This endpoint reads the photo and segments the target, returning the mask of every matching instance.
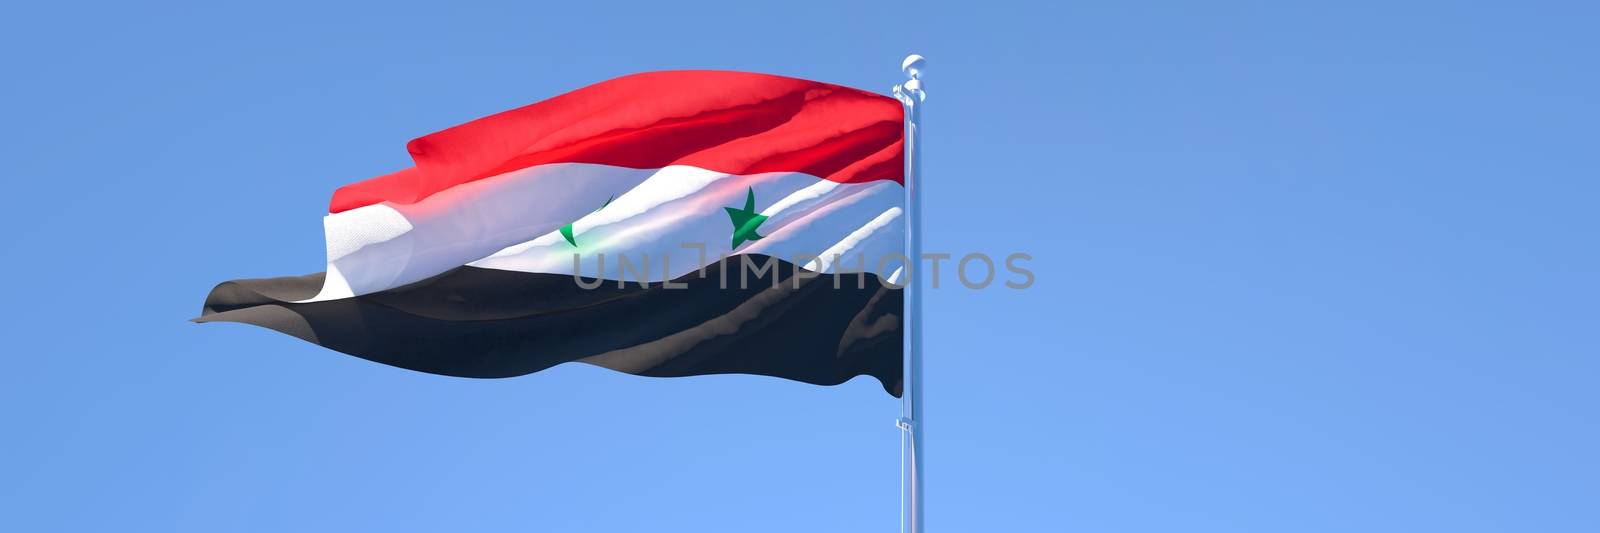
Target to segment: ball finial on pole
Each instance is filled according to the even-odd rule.
[[[916,54],[911,54],[906,57],[902,64],[902,70],[908,78],[915,80],[920,79],[922,70],[926,67],[926,60],[923,56]]]
[[[924,101],[927,97],[922,85],[921,75],[926,67],[926,60],[923,56],[916,54],[910,54],[902,61],[902,70],[909,80],[895,86],[893,92],[895,96],[910,105]]]

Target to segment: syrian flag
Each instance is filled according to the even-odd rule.
[[[227,281],[208,295],[199,322],[240,322],[269,328],[354,356],[412,370],[454,376],[489,378],[518,376],[574,360],[647,377],[735,373],[758,374],[832,386],[868,374],[896,397],[901,391],[901,335],[904,226],[903,106],[889,97],[829,84],[762,74],[713,71],[667,71],[621,77],[415,139],[408,144],[414,166],[335,190],[325,222],[327,272],[305,276]]]

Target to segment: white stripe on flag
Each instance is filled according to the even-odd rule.
[[[861,270],[893,272],[900,263],[879,261],[901,252],[903,187],[890,181],[844,184],[793,171],[736,176],[686,165],[644,170],[604,165],[563,163],[537,166],[455,187],[413,204],[379,204],[330,215],[325,220],[329,253],[328,279],[321,293],[309,301],[328,300],[375,292],[421,280],[461,265],[527,272],[573,274],[573,253],[581,253],[581,275],[620,280],[617,255],[626,256],[635,267],[648,260],[648,282],[680,277],[726,254],[757,253],[778,257],[820,272]],[[732,220],[724,208],[741,209],[753,190],[756,210],[768,217],[756,231],[765,238],[731,247]],[[568,242],[558,229],[570,222],[577,246]],[[629,270],[628,281],[637,280],[638,268]]]

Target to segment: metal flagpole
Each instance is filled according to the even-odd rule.
[[[894,87],[894,95],[903,104],[905,112],[905,195],[906,231],[904,276],[902,280],[905,298],[903,341],[904,345],[902,415],[897,424],[902,430],[902,533],[924,533],[923,419],[922,346],[922,292],[919,268],[921,253],[921,232],[920,111],[925,97],[921,77],[926,61],[921,55],[912,54],[905,58],[901,68],[909,80]]]

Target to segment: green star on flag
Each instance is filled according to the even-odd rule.
[[[569,223],[559,229],[560,234],[564,237],[566,241],[573,246],[576,247],[575,236],[573,232],[573,223]],[[599,208],[594,211],[597,212],[607,206],[616,198],[612,196]]]
[[[767,216],[758,214],[754,208],[755,199],[752,186],[748,191],[746,201],[742,210],[729,207],[724,208],[729,215],[734,229],[732,235],[731,247],[736,250],[743,242],[759,240],[764,237],[755,232],[761,223],[768,219]]]

